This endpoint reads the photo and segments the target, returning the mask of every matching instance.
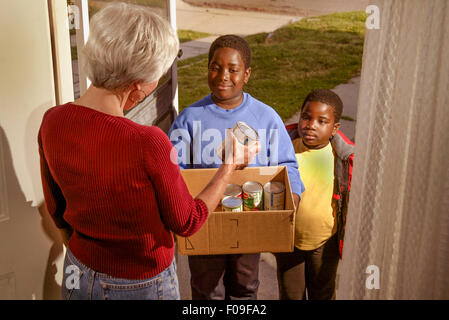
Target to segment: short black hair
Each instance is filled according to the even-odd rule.
[[[222,48],[231,48],[239,51],[245,66],[245,70],[249,68],[251,64],[251,50],[249,44],[242,37],[235,35],[224,35],[217,38],[211,45],[209,51],[208,62],[208,66],[216,50]]]
[[[335,123],[339,123],[342,114],[343,108],[343,103],[340,98],[337,94],[330,90],[324,89],[317,89],[319,90],[314,90],[309,93],[305,99],[302,105],[300,110],[302,111],[305,106],[308,102],[320,102],[325,104],[333,108],[334,110]]]

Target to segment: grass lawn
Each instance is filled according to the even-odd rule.
[[[178,37],[180,42],[184,42],[193,40],[210,36],[212,34],[200,32],[189,30],[177,30]]]
[[[360,74],[361,68],[364,38],[366,14],[362,12],[339,13],[304,19],[277,30],[272,34],[262,33],[246,37],[252,49],[252,73],[248,84],[245,88],[251,95],[271,106],[276,110],[284,121],[296,113],[303,100],[311,90],[320,88],[331,89],[339,84],[343,83]],[[179,105],[181,110],[209,93],[207,82],[207,54],[195,57],[178,62]]]

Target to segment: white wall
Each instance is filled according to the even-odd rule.
[[[71,74],[67,77],[67,61],[70,61],[70,50],[62,39],[66,36],[68,41],[68,29],[65,23],[61,23],[66,15],[64,1],[52,1],[52,19],[56,19],[55,34],[58,45],[56,49],[58,82],[59,91],[55,93],[49,12],[47,0],[1,0],[0,5],[0,20],[2,24],[0,31],[0,40],[1,44],[0,57],[0,185],[0,299],[38,299],[59,297],[59,286],[62,278],[61,261],[63,248],[58,234],[44,209],[38,156],[37,135],[43,113],[56,104],[56,95],[60,101],[73,99],[73,89],[70,89]]]

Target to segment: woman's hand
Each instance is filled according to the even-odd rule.
[[[202,200],[208,208],[209,213],[213,211],[221,200],[227,184],[230,183],[230,179],[234,170],[238,169],[242,169],[250,164],[254,159],[260,149],[259,141],[254,142],[247,145],[242,145],[236,138],[230,129],[226,131],[225,150],[225,160],[209,183],[197,197],[197,198]]]
[[[251,141],[246,145],[242,145],[237,139],[229,128],[226,132],[225,147],[224,153],[225,155],[225,164],[229,164],[234,166],[234,168],[239,170],[244,168],[250,164],[254,159],[260,150],[260,145],[258,141]]]

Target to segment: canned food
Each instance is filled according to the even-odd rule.
[[[227,196],[222,199],[222,210],[224,211],[239,212],[243,211],[243,203],[241,198],[229,196]]]
[[[275,182],[269,182],[265,184],[264,189],[264,210],[284,210],[285,192],[285,185],[281,182],[273,181]]]
[[[242,194],[242,189],[240,185],[234,184],[228,184],[226,187],[224,194],[226,196],[238,197],[241,198]]]
[[[255,181],[247,181],[242,187],[243,207],[245,211],[252,211],[263,210],[263,188],[261,184]]]
[[[259,140],[258,132],[246,123],[242,121],[238,121],[231,130],[239,143],[243,145],[246,145],[255,142]],[[219,158],[223,161],[223,152],[225,145],[225,141],[223,141],[221,145],[217,148],[216,152]]]
[[[259,141],[259,137],[257,131],[255,130],[250,126],[246,123],[242,121],[238,121],[235,125],[233,129],[233,133],[241,144],[246,145],[251,142]]]

